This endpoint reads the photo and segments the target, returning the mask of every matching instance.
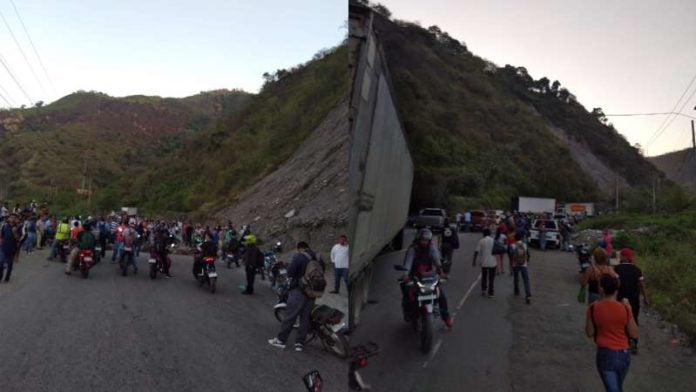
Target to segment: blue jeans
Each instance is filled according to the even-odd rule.
[[[348,275],[349,269],[347,268],[335,268],[335,283],[334,287],[335,291],[338,291],[340,287],[340,281],[342,277],[344,281],[346,286],[346,289],[348,289]]]
[[[596,357],[596,365],[601,378],[607,392],[623,392],[623,382],[628,372],[630,365],[630,351],[627,349],[617,351],[598,347]]]
[[[29,232],[28,234],[27,232],[27,238],[25,239],[24,248],[26,252],[31,252],[33,249],[35,243],[36,237],[36,233]]]
[[[547,240],[546,237],[546,233],[541,233],[540,231],[539,236],[539,244],[540,248],[542,251],[546,249],[546,244]]]
[[[519,294],[519,275],[521,273],[524,286],[526,298],[531,297],[530,283],[529,281],[528,268],[525,266],[513,266],[514,278],[514,292],[516,295]]]
[[[123,243],[118,241],[116,243],[115,241],[114,248],[112,253],[112,257],[111,261],[114,262],[118,259],[120,260],[120,251],[123,246]]]

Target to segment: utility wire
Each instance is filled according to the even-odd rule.
[[[665,132],[678,116],[674,115],[662,130],[661,132],[657,134],[657,136],[647,145],[649,145],[655,141]],[[678,112],[681,112],[695,95],[696,95],[696,89],[694,89],[694,90],[690,95],[683,103],[681,107],[679,108]]]
[[[38,52],[24,23],[13,0],[10,1],[17,16],[27,37],[34,52],[45,75],[50,84],[53,91],[55,94],[55,87]]]
[[[35,105],[33,101],[19,82],[2,55],[0,55],[0,62],[5,69],[25,96],[28,99],[32,106]]]
[[[13,106],[4,95],[0,93],[0,98],[7,103],[9,107],[12,107]]]
[[[603,116],[607,117],[611,117],[634,116],[644,116],[665,115],[672,115],[672,114],[681,116],[693,119],[696,119],[696,117],[688,115],[683,113],[675,112],[655,112],[653,113],[639,113],[617,114],[606,114]]]
[[[18,49],[23,57],[32,74],[37,81],[42,91],[45,95],[46,92],[42,83],[31,64],[15,35],[12,30],[3,13],[0,10],[0,17],[7,28]]]
[[[8,98],[10,102],[8,102],[10,105],[10,107],[15,107],[16,105],[14,101],[14,100],[6,89],[1,85],[0,86],[0,91]],[[7,103],[7,100],[6,101]]]
[[[648,141],[646,147],[652,144],[664,131],[669,125],[666,125],[670,119],[669,115],[664,120],[660,126],[656,130]],[[695,73],[691,80],[683,92],[671,111],[672,112],[681,112],[681,108],[679,111],[676,110],[680,103],[691,87],[696,79],[696,75]],[[671,124],[671,120],[669,123]]]

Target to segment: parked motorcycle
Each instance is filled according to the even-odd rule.
[[[354,391],[363,391],[371,389],[371,388],[363,379],[359,372],[359,370],[367,367],[368,363],[368,358],[376,355],[380,352],[378,345],[373,342],[369,342],[369,343],[351,348],[352,355],[351,356],[351,361],[349,365],[349,388]]]
[[[318,338],[322,343],[324,349],[333,353],[343,359],[347,358],[350,354],[350,349],[346,335],[346,324],[342,320],[345,314],[337,309],[324,305],[314,305],[310,315],[310,327],[305,344],[309,344],[313,340]],[[287,305],[284,301],[278,304],[274,307],[277,320],[282,322]],[[299,326],[299,320],[295,325],[295,327]]]
[[[215,257],[205,257],[201,258],[199,254],[194,254],[194,263],[193,274],[201,287],[205,284],[209,285],[211,293],[215,293],[216,289],[217,273],[215,267]]]
[[[404,320],[412,324],[414,331],[418,332],[420,336],[420,345],[422,353],[429,353],[432,346],[434,331],[434,323],[435,317],[439,314],[438,299],[440,295],[440,281],[438,275],[434,272],[428,272],[415,277],[414,275],[413,279],[405,282],[403,278],[399,279],[400,283],[405,286],[406,294],[406,305],[403,310],[404,312]],[[408,271],[405,267],[401,265],[394,265],[396,271]]]

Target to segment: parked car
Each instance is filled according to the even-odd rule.
[[[530,236],[530,244],[534,246],[539,246],[539,229],[542,223],[545,222],[546,234],[546,241],[547,247],[553,247],[560,248],[561,243],[560,226],[558,221],[553,219],[547,220],[542,220],[538,219],[533,221],[531,229],[529,230]]]
[[[434,208],[427,208],[420,211],[419,215],[415,219],[415,227],[419,229],[421,228],[428,227],[435,231],[442,231],[445,226],[445,221],[447,217],[446,213],[444,209]]]

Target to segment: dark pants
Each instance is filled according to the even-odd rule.
[[[6,268],[6,272],[4,278],[5,282],[8,282],[11,276],[14,261],[15,257],[17,251],[7,254],[0,250],[0,281],[3,277],[3,272]]]
[[[105,257],[108,235],[102,234],[99,238],[99,242],[102,249],[101,251],[101,255],[100,255],[102,258]]]
[[[340,287],[340,280],[343,279],[345,283],[346,289],[348,289],[348,277],[349,269],[347,268],[335,268],[334,277],[334,290],[338,292]]]
[[[524,286],[526,298],[531,297],[530,283],[529,281],[528,268],[525,266],[516,266],[513,268],[514,276],[514,291],[515,295],[519,295],[519,275],[521,274]]]
[[[598,348],[596,355],[596,365],[601,378],[607,392],[619,392],[623,391],[623,382],[628,372],[630,365],[630,355],[629,350],[622,350],[616,351],[604,348]]]
[[[305,340],[310,328],[310,319],[311,313],[315,300],[307,297],[299,288],[291,289],[288,299],[283,321],[281,325],[281,330],[277,337],[283,343],[287,342],[289,336],[298,317],[300,318],[299,328],[295,339],[296,343],[304,344]]]
[[[254,291],[254,283],[256,272],[256,268],[255,266],[251,266],[247,265],[249,266],[245,266],[246,278],[247,283],[245,292],[252,294]]]
[[[166,275],[170,275],[167,253],[165,252],[161,252],[163,253],[158,253],[157,256],[159,259],[161,263],[163,271]]]
[[[482,267],[482,272],[481,285],[482,293],[487,291],[488,295],[494,295],[494,283],[496,272],[496,267]]]

